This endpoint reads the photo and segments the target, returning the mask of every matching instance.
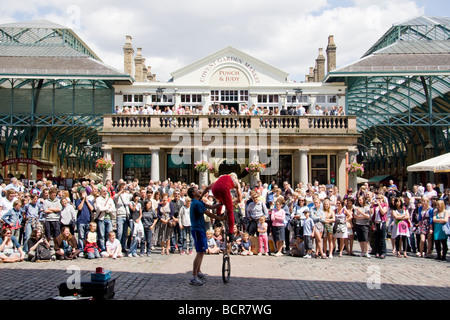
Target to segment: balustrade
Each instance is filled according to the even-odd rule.
[[[210,128],[223,129],[277,129],[281,132],[292,133],[307,133],[311,132],[318,133],[356,133],[356,116],[313,116],[309,115],[301,116],[294,116],[290,115],[282,116],[265,116],[258,115],[250,116],[228,115],[225,116],[221,115],[130,115],[114,114],[104,116],[104,131],[114,131],[114,129],[132,129],[133,132],[140,129],[145,129],[146,132],[157,131],[171,131],[177,128],[193,129],[199,127],[206,129]]]

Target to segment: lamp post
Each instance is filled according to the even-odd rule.
[[[431,158],[433,156],[434,152],[434,148],[432,144],[430,143],[429,143],[424,147],[425,151],[425,155],[427,159]]]
[[[161,102],[161,99],[163,95],[165,88],[158,87],[156,91],[157,97],[157,102]]]
[[[36,141],[32,147],[32,154],[33,158],[38,159],[40,159],[41,155],[42,147],[38,141]]]
[[[72,151],[68,156],[68,160],[71,162],[72,166],[72,176],[73,174],[72,178],[75,178],[75,170],[74,172],[75,164],[75,159],[77,158],[76,154]]]
[[[302,101],[303,90],[301,88],[298,88],[294,89],[296,97],[297,97],[297,102],[302,102],[301,99]]]

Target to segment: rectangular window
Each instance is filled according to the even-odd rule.
[[[211,90],[211,101],[219,101],[219,90]]]
[[[201,103],[202,101],[202,96],[199,94],[193,94],[192,97],[192,102],[195,103]]]
[[[134,95],[134,102],[143,102],[143,95]]]
[[[149,181],[151,177],[151,154],[124,154],[123,157],[123,165],[124,179],[129,180],[138,179],[144,181]]]
[[[240,101],[245,102],[249,101],[248,100],[248,90],[240,90]]]
[[[127,95],[123,95],[123,102],[133,102],[132,99],[132,95],[126,94]]]
[[[324,95],[318,95],[316,99],[316,102],[319,103],[326,103],[326,96]]]
[[[182,163],[178,163],[179,161],[174,162],[173,158],[178,156],[173,155],[169,154],[168,156],[167,154],[167,177],[171,179],[173,181],[178,181],[190,183],[192,172],[192,167],[190,163],[187,164],[183,162]]]
[[[270,95],[258,95],[258,103],[278,103],[279,100],[278,95],[268,94]]]
[[[187,94],[181,94],[181,102],[184,103],[190,103],[191,101],[191,95]]]

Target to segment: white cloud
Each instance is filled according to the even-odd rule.
[[[289,73],[292,80],[303,81],[310,67],[314,65],[319,47],[326,48],[328,35],[333,34],[337,47],[337,65],[341,66],[357,60],[392,24],[423,14],[423,10],[413,0],[354,0],[354,4],[344,7],[332,6],[325,0],[288,0],[284,1],[260,0],[246,0],[214,1],[200,0],[178,1],[174,0],[128,1],[94,1],[80,0],[75,4],[54,0],[47,0],[43,5],[41,1],[16,0],[13,5],[0,9],[0,22],[8,22],[26,16],[26,20],[46,18],[60,24],[74,26],[74,31],[101,57],[103,61],[119,70],[123,70],[123,53],[122,49],[126,35],[132,35],[134,48],[142,47],[146,63],[152,66],[152,72],[157,74],[159,81],[166,81],[171,78],[170,73],[205,56],[230,45]]]

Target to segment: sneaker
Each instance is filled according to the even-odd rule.
[[[331,253],[329,256],[330,259],[333,259],[333,255]]]
[[[189,250],[189,253],[187,254],[192,255],[193,254],[193,250]]]
[[[203,282],[197,277],[193,277],[190,281],[189,285],[190,283],[190,285],[199,286],[203,285]]]
[[[133,253],[134,258],[135,257],[139,257],[139,256],[137,253]]]
[[[208,275],[201,272],[198,272],[198,273],[197,277],[202,280],[205,280],[206,279]]]
[[[183,250],[180,252],[180,255],[185,255],[186,252]]]
[[[371,256],[368,252],[367,254],[366,252],[365,257],[370,259],[371,257]]]
[[[150,257],[151,255],[151,253],[147,253],[147,257]]]
[[[263,253],[258,253],[258,256],[261,256],[262,254]]]
[[[306,255],[302,258],[311,259],[311,255],[309,254]]]

